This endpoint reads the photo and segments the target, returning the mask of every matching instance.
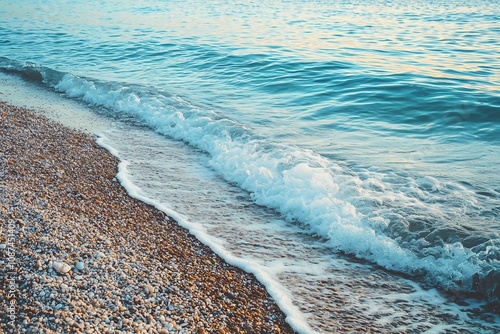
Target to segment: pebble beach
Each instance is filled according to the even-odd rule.
[[[293,333],[292,329],[285,321],[285,316],[254,276],[226,263],[161,211],[129,196],[116,178],[118,160],[97,144],[91,135],[67,128],[31,110],[12,106],[2,102],[0,106],[0,332],[13,333]]]

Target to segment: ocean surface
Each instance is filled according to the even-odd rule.
[[[159,0],[105,1],[90,0],[30,1],[0,0],[0,99],[36,106],[28,97],[45,102],[63,119],[70,119],[74,126],[91,127],[100,143],[121,159],[118,177],[129,193],[167,212],[228,261],[256,275],[288,316],[287,320],[299,333],[328,333],[340,331],[347,312],[354,315],[353,323],[377,325],[383,332],[442,333],[499,333],[500,327],[500,4],[498,0],[458,1],[405,0],[397,1],[297,1],[165,1]]]

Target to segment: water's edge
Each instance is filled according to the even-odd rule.
[[[279,306],[288,315],[287,320],[298,333],[310,333],[317,332],[317,327],[311,328],[308,323],[308,316],[304,309],[297,307],[295,297],[291,295],[288,289],[282,285],[276,275],[295,275],[281,271],[274,271],[276,267],[265,267],[259,263],[250,261],[246,258],[236,256],[224,246],[217,237],[211,237],[203,226],[190,222],[186,216],[169,208],[145,195],[127,176],[127,161],[121,160],[118,177],[131,196],[153,205],[171,216],[186,228],[202,242],[206,244],[229,263],[239,267],[248,272],[252,273],[264,284]],[[113,154],[120,157],[120,153],[113,148],[111,144],[107,143],[106,133],[113,125],[110,119],[93,114],[89,114],[87,108],[78,103],[61,97],[57,94],[47,91],[45,87],[40,87],[40,100],[32,91],[27,95],[21,97],[9,96],[8,100],[16,104],[27,105],[36,108],[50,109],[56,107],[56,101],[40,103],[42,96],[53,94],[53,98],[58,99],[57,103],[63,102],[63,106],[58,110],[53,110],[51,116],[65,125],[79,128],[87,132],[100,132],[104,134],[97,139],[100,144]],[[480,308],[480,304],[471,304],[461,309],[457,306],[453,306],[434,290],[425,291],[412,282],[407,288],[402,288],[406,283],[398,287],[402,283],[389,280],[385,284],[393,285],[393,291],[399,291],[396,295],[378,296],[363,306],[363,302],[356,301],[359,307],[363,308],[365,313],[380,307],[387,308],[397,300],[407,300],[409,308],[414,308],[416,303],[420,303],[431,309],[441,304],[445,307],[434,311],[443,318],[443,314],[457,314],[464,324],[470,322],[467,312]],[[371,280],[375,277],[383,282],[382,276],[371,269],[371,273],[367,273],[365,269],[353,267],[349,263],[347,271],[354,274],[357,270],[367,276],[366,280]],[[388,319],[395,318],[390,313],[397,313],[393,311],[387,311],[377,314],[379,310],[370,321],[375,321],[379,323],[391,323]],[[345,281],[352,281],[352,277],[344,277],[344,281],[330,281],[331,286],[342,287]],[[69,107],[74,111],[80,109],[81,114],[71,115],[67,118],[62,114],[67,113]],[[345,264],[341,261],[336,264],[339,276],[345,275],[342,268]],[[335,301],[336,295],[330,295],[332,307],[340,307]],[[360,280],[359,283],[362,290],[370,285],[364,280]],[[387,293],[382,287],[377,286],[381,294]],[[493,321],[493,328],[499,323],[499,319]],[[401,324],[402,328],[409,328],[408,325]],[[327,278],[319,275],[321,279],[330,280]],[[451,329],[457,325],[447,325]],[[31,101],[27,100],[26,96],[30,96]],[[349,298],[348,293],[342,298]],[[369,291],[373,291],[373,287],[369,287]],[[443,325],[438,325],[435,330]],[[64,102],[70,104],[64,106]],[[0,98],[5,99],[1,94]],[[355,286],[355,291],[359,288]],[[401,292],[406,290],[406,294]],[[317,296],[321,298],[325,296]]]

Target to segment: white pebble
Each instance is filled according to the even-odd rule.
[[[67,264],[64,262],[53,262],[52,264],[52,268],[60,274],[64,274],[70,271],[71,269],[71,267]]]

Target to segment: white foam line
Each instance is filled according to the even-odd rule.
[[[132,89],[119,83],[93,81],[66,73],[62,79],[53,86],[56,91],[63,92],[69,97],[77,98],[94,105],[112,109],[116,112],[136,117],[160,134],[186,142],[210,155],[209,165],[226,180],[249,192],[255,203],[275,210],[281,213],[285,219],[303,223],[305,231],[325,238],[330,247],[372,262],[391,270],[409,273],[424,271],[429,273],[428,279],[447,288],[458,288],[456,282],[462,281],[464,290],[471,286],[471,277],[489,266],[481,257],[484,250],[480,255],[465,247],[459,242],[442,246],[434,245],[438,256],[427,255],[423,259],[417,250],[425,240],[417,239],[409,241],[409,247],[401,244],[398,239],[386,234],[388,227],[399,220],[398,216],[406,214],[406,205],[430,215],[430,219],[447,220],[447,211],[454,217],[453,206],[443,211],[440,202],[450,196],[456,197],[465,207],[474,205],[474,194],[459,186],[437,196],[423,191],[414,180],[403,180],[410,185],[393,190],[392,187],[401,181],[397,175],[397,181],[384,181],[385,176],[393,176],[368,171],[358,174],[332,162],[312,151],[300,149],[293,146],[269,145],[245,130],[243,125],[220,116],[211,110],[200,109],[179,98]],[[439,186],[438,180],[425,179],[434,188]]]
[[[249,273],[254,274],[258,281],[263,284],[268,292],[282,311],[286,314],[286,322],[296,331],[301,334],[317,333],[307,324],[307,316],[298,309],[293,303],[290,292],[271,274],[269,269],[262,265],[252,260],[239,258],[226,249],[217,238],[209,235],[201,225],[190,222],[188,218],[163,204],[148,197],[143,194],[140,188],[135,185],[128,177],[127,167],[129,163],[121,158],[119,152],[113,147],[103,142],[107,139],[103,134],[99,134],[96,141],[99,145],[107,150],[114,156],[120,160],[116,177],[120,182],[130,196],[153,206],[178,222],[181,226],[185,228],[201,242],[210,247],[212,251],[222,258],[228,263],[237,267]]]

